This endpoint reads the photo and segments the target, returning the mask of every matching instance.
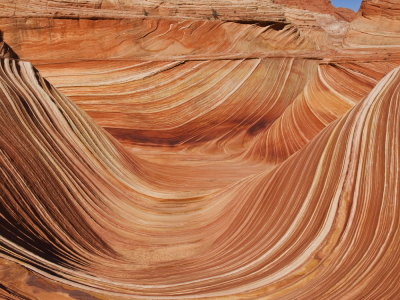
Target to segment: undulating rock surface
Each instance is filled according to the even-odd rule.
[[[289,300],[350,299],[398,299],[400,295],[400,147],[400,63],[399,0],[365,0],[356,16],[347,10],[334,8],[329,1],[227,1],[29,0],[4,0],[0,5],[0,297],[6,299],[285,299]]]

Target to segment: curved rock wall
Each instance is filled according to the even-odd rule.
[[[1,248],[11,259],[44,276],[69,285],[71,289],[83,288],[88,293],[93,292],[112,296],[151,297],[226,297],[236,295],[249,298],[272,297],[283,299],[308,299],[327,295],[335,297],[378,297],[383,293],[393,298],[399,291],[390,281],[398,282],[399,266],[393,258],[399,256],[397,193],[399,189],[398,138],[400,68],[388,73],[361,102],[318,134],[309,144],[274,169],[258,172],[216,192],[201,196],[158,187],[156,183],[143,176],[147,169],[133,156],[129,155],[66,98],[40,77],[30,64],[3,59],[1,77],[2,104],[0,110],[3,132],[1,138],[2,201]],[[30,297],[27,289],[19,292],[25,297]],[[32,280],[18,283],[32,286]],[[378,171],[370,173],[371,164]],[[371,288],[356,289],[365,285]]]
[[[0,298],[9,299],[289,299],[309,300],[330,299],[397,299],[400,292],[399,176],[400,102],[400,58],[397,27],[397,1],[365,1],[357,18],[349,25],[327,1],[323,7],[314,1],[221,1],[217,2],[81,0],[77,1],[7,0],[0,4],[0,145]]]

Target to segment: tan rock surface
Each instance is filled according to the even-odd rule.
[[[283,5],[289,7],[298,8],[304,10],[321,13],[324,14],[328,14],[333,15],[338,18],[348,22],[352,21],[356,16],[355,12],[349,9],[341,7],[336,8],[332,5],[330,0],[310,0],[306,1],[298,0],[273,0],[274,3]]]
[[[243,18],[250,20],[267,21],[284,21],[284,16],[280,6],[273,4],[271,0],[261,2],[256,0],[232,1],[227,0],[217,1],[213,1],[201,0],[196,2],[184,0],[174,0],[170,1],[154,0],[139,1],[123,0],[67,0],[63,1],[55,0],[4,0],[0,6],[0,16],[9,17],[43,17],[66,18],[107,19],[130,19],[136,17],[151,17],[184,18],[211,19],[220,18],[224,20],[243,20]]]
[[[392,47],[398,48],[400,44],[400,2],[396,0],[364,0],[356,19],[351,24],[345,40],[345,46],[355,48],[394,48]]]

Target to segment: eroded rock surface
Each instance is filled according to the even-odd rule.
[[[382,48],[398,48],[400,44],[400,5],[399,1],[393,0],[364,0],[356,19],[351,24],[350,29],[346,37],[345,42],[346,46],[357,48],[371,48],[375,47]]]
[[[77,1],[7,0],[0,4],[0,29],[3,33],[0,48],[0,294],[5,299],[290,299],[396,299],[400,293],[399,174],[400,104],[400,61],[397,1],[365,1],[355,20],[347,11],[333,8],[329,1],[169,1],[81,0]]]
[[[355,12],[349,9],[341,7],[336,8],[331,4],[330,0],[311,0],[307,1],[295,0],[273,0],[274,3],[283,5],[289,7],[298,8],[304,10],[321,13],[324,14],[328,14],[333,15],[338,18],[350,22],[355,18]]]

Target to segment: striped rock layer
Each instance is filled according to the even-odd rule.
[[[7,43],[1,40],[0,48],[0,297],[7,299],[331,299],[397,299],[400,295],[400,180],[400,57],[397,28],[397,1],[364,1],[361,12],[351,23],[330,6],[318,7],[313,0],[306,4],[295,1],[221,1],[217,2],[149,1],[134,5],[131,1],[95,0],[67,1],[6,1],[0,4],[0,28]],[[375,23],[373,38],[365,38],[367,22]],[[388,23],[384,36],[376,24],[380,19]]]
[[[273,0],[274,3],[284,5],[284,6],[298,8],[304,10],[313,11],[326,14],[330,14],[349,22],[355,18],[355,13],[351,10],[346,8],[340,7],[334,7],[330,0],[312,0],[308,1],[294,0]]]
[[[365,0],[362,4],[358,15],[351,25],[345,40],[345,44],[350,47],[359,48],[369,48],[374,47],[381,48],[398,48],[400,43],[400,2],[396,0]]]

